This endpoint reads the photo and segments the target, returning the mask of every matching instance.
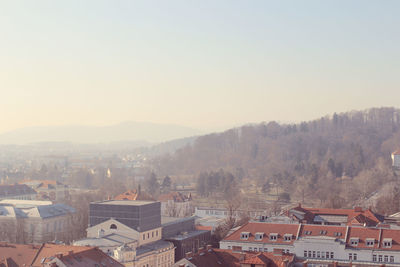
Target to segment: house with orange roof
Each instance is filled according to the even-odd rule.
[[[190,193],[186,195],[180,192],[172,192],[160,195],[158,199],[161,203],[161,216],[180,217],[184,217],[191,216],[193,213],[192,198]]]
[[[155,201],[155,200],[152,196],[145,192],[139,189],[140,190],[136,189],[132,190],[129,190],[115,197],[114,196],[114,200],[134,200],[151,201]]]
[[[38,194],[36,199],[39,200],[62,201],[69,198],[69,187],[66,185],[58,181],[54,180],[35,180],[27,179],[20,182],[18,183],[26,185],[30,187],[35,190]]]
[[[291,253],[295,255],[297,260],[306,262],[311,266],[327,266],[333,262],[337,262],[341,266],[348,266],[348,264],[353,264],[353,266],[381,266],[383,263],[386,266],[400,266],[400,229],[396,228],[392,229],[387,226],[368,227],[358,226],[326,225],[304,224],[277,224],[261,222],[249,222],[225,238],[220,243],[220,248],[230,250],[234,252],[272,252],[277,249],[281,249],[285,253]]]

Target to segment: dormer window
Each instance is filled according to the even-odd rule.
[[[375,239],[371,238],[367,238],[366,241],[366,245],[370,247],[374,246]]]
[[[289,242],[292,240],[292,236],[294,235],[290,234],[285,234],[284,237],[284,241]]]
[[[350,244],[353,246],[358,246],[359,240],[359,238],[350,238]]]
[[[321,230],[320,233],[320,235],[326,235],[327,233],[327,231],[325,230]]]
[[[342,236],[342,233],[340,232],[335,232],[334,235],[335,236],[337,237]]]
[[[307,235],[311,235],[312,231],[305,231],[304,234]]]
[[[255,232],[255,240],[262,240],[264,235],[265,234],[261,232],[257,232],[256,234]]]
[[[246,240],[250,237],[250,232],[243,232],[242,231],[241,236],[240,238]]]
[[[384,239],[383,240],[383,247],[388,248],[392,247],[392,239],[390,238],[386,238]]]
[[[278,234],[276,233],[270,233],[269,235],[269,239],[272,241],[276,241],[278,237]]]

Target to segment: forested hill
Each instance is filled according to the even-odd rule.
[[[359,176],[361,172],[375,168],[378,162],[383,169],[390,170],[390,153],[400,147],[400,110],[393,108],[374,108],[362,111],[354,111],[327,116],[311,121],[294,124],[281,124],[274,122],[247,125],[220,133],[205,135],[198,138],[191,144],[177,151],[172,155],[164,156],[157,159],[160,174],[198,174],[202,172],[223,169],[230,172],[240,179],[244,177],[256,180],[261,183],[275,179],[285,183],[289,183],[287,190],[294,191],[290,184],[300,183],[300,178],[310,187],[315,187],[318,183],[327,184],[326,181],[341,177],[353,178]]]

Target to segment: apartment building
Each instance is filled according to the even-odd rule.
[[[345,264],[353,263],[353,266],[381,266],[383,263],[387,266],[400,266],[400,229],[394,229],[378,227],[346,226],[319,225],[299,224],[275,224],[259,222],[250,222],[240,228],[228,236],[220,242],[220,248],[235,251],[270,252],[276,249],[281,249],[286,253],[293,253],[297,259],[308,262],[310,267],[314,263],[318,266],[324,267],[334,262]]]
[[[17,243],[43,243],[57,240],[65,242],[71,241],[72,237],[72,219],[75,213],[75,209],[67,205],[61,204],[54,204],[49,201],[19,200],[9,199],[0,201],[0,232],[0,241],[3,241]]]

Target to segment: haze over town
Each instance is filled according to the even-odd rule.
[[[238,1],[234,0],[108,1],[101,0],[39,1],[0,1],[0,266],[67,267],[93,266],[132,267],[365,267],[400,266],[400,66],[399,1]]]

